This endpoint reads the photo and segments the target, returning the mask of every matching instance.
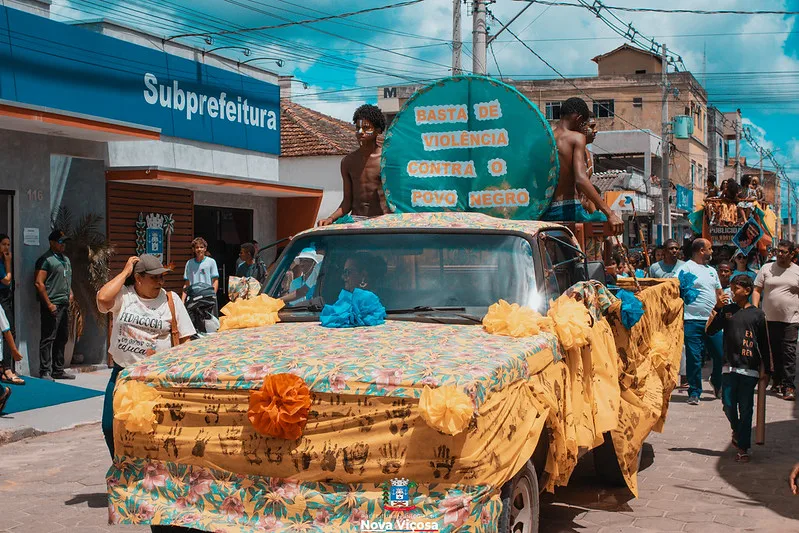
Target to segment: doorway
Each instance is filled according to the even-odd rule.
[[[205,239],[208,243],[208,251],[215,260],[217,264],[220,276],[219,290],[217,296],[220,309],[228,302],[227,293],[228,277],[235,274],[241,244],[253,240],[253,211],[249,209],[194,205],[194,235]]]

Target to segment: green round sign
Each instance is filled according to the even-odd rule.
[[[537,107],[515,88],[488,77],[465,75],[443,79],[416,92],[406,103],[387,130],[382,152],[381,174],[389,207],[395,212],[474,211],[504,218],[533,220],[539,218],[550,204],[559,176],[557,149],[551,128]]]

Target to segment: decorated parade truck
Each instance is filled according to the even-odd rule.
[[[383,174],[393,214],[307,230],[293,237],[259,297],[237,300],[224,308],[220,332],[174,348],[122,371],[114,395],[115,456],[108,477],[110,523],[172,525],[207,531],[496,531],[533,532],[539,529],[539,491],[566,484],[580,457],[591,450],[602,481],[624,484],[636,495],[641,448],[649,432],[662,430],[678,371],[683,335],[683,306],[677,280],[654,282],[636,292],[607,290],[601,263],[588,261],[574,233],[565,225],[535,220],[549,204],[539,198],[557,182],[557,159],[549,126],[534,106],[511,88],[488,78],[463,77],[442,81],[443,99],[436,103],[434,86],[409,102],[385,135]],[[495,130],[477,142],[519,143],[536,162],[543,154],[547,161],[522,179],[516,152],[474,146],[424,159],[426,121],[439,116],[458,120],[447,127],[467,131],[448,138],[471,138],[470,131]],[[432,162],[457,160],[471,164],[475,176],[412,177],[410,173]],[[464,103],[465,113],[416,113],[417,107],[444,105]],[[420,123],[403,130],[402,115]],[[423,130],[415,139],[409,135],[414,126]],[[525,128],[508,127],[520,119]]]

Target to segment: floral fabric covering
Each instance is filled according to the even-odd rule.
[[[370,218],[355,222],[309,229],[297,235],[306,235],[310,233],[362,229],[366,230],[389,229],[393,230],[406,228],[410,230],[429,229],[464,229],[518,232],[534,235],[544,228],[563,228],[556,223],[539,221],[509,220],[494,217],[480,213],[450,212],[438,212],[436,213],[419,213],[391,214]]]
[[[494,532],[502,507],[498,494],[490,487],[443,484],[420,485],[417,490],[411,488],[413,511],[395,512],[383,510],[383,488],[378,484],[356,484],[305,482],[254,475],[240,475],[210,468],[125,457],[114,463],[107,476],[109,491],[109,524],[151,524],[172,525],[226,533],[321,531],[359,532],[362,520],[397,522],[404,519],[419,522],[435,522],[442,532]]]
[[[324,328],[317,323],[281,323],[272,326],[225,332],[182,345],[124,370],[118,381],[136,379],[163,388],[176,387],[222,389],[253,389],[261,387],[266,374],[292,373],[301,377],[313,392],[418,398],[425,386],[455,385],[471,397],[478,409],[489,393],[528,376],[528,359],[545,350],[550,361],[558,351],[556,337],[550,334],[520,339],[490,335],[477,325],[450,325],[397,321],[390,321],[378,326],[340,329]]]

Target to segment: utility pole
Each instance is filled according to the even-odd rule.
[[[796,198],[793,182],[784,173],[783,176],[788,186],[786,203],[787,211],[787,220],[788,224],[787,233],[787,237],[790,241],[793,236],[792,211],[792,199]],[[799,208],[799,199],[797,199],[797,208]],[[781,213],[778,213],[778,219],[781,219]],[[799,224],[797,224],[798,228]]]
[[[662,74],[661,78],[662,92],[662,119],[661,142],[661,154],[662,166],[660,179],[662,198],[661,223],[661,244],[671,237],[671,212],[669,203],[670,193],[669,166],[670,168],[670,150],[669,131],[670,125],[668,109],[668,103],[669,85],[667,67],[667,49],[665,44],[663,44],[661,57],[662,63]]]
[[[486,75],[486,6],[487,0],[473,0],[473,45],[472,49],[473,59],[473,74]]]
[[[461,57],[462,40],[461,33],[461,4],[462,0],[453,0],[453,23],[452,46],[452,75],[457,75],[462,74]]]
[[[740,109],[737,113],[735,125],[735,179],[738,184],[742,183],[741,182],[741,173],[740,156],[741,132]]]

